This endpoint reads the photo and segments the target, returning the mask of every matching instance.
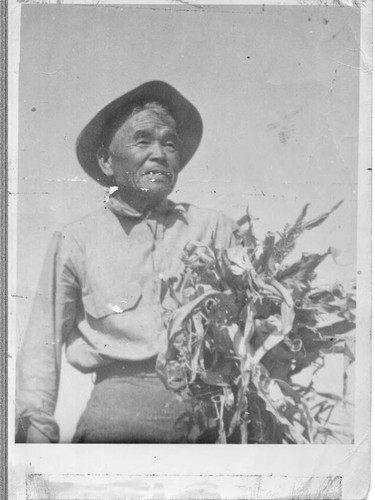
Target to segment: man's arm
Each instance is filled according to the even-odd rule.
[[[26,443],[50,444],[52,441],[44,434],[32,425],[29,425],[29,427],[27,431]]]
[[[34,302],[29,323],[17,361],[16,400],[17,420],[16,424],[16,442],[59,442],[59,431],[54,415],[58,393],[62,345],[70,332],[76,316],[76,305],[79,298],[79,290],[74,263],[74,257],[77,253],[75,241],[61,233],[56,233],[48,250]]]

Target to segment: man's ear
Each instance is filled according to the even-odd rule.
[[[105,175],[109,177],[113,176],[112,159],[111,152],[104,146],[102,146],[98,149],[97,154],[97,160],[100,168]]]

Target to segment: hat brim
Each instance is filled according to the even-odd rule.
[[[175,120],[182,147],[180,154],[180,166],[182,170],[196,152],[202,137],[203,125],[201,117],[197,109],[181,94],[173,86],[161,81],[150,81],[139,86],[116,99],[100,110],[86,126],[78,136],[76,144],[76,153],[80,164],[85,172],[101,185],[108,186],[113,185],[113,180],[105,175],[100,168],[97,159],[97,152],[102,145],[106,130],[112,121],[128,113],[132,106],[141,106],[149,102],[155,101],[165,106]]]

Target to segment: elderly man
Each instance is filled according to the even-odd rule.
[[[162,275],[179,275],[184,271],[180,257],[185,246],[191,240],[203,242],[216,249],[234,244],[234,223],[223,215],[187,204],[175,204],[167,198],[175,186],[179,173],[195,153],[202,136],[202,121],[197,109],[175,89],[164,82],[153,81],[144,84],[118,98],[100,111],[83,130],[77,141],[77,156],[84,170],[100,184],[118,188],[103,208],[56,233],[48,252],[25,339],[18,359],[17,400],[19,442],[59,442],[59,431],[54,415],[58,391],[62,346],[66,347],[66,360],[83,373],[95,372],[95,383],[89,402],[79,421],[73,443],[176,443],[185,441],[184,433],[174,423],[188,407],[188,402],[177,400],[174,394],[163,386],[155,371],[155,360],[166,335],[161,298]]]

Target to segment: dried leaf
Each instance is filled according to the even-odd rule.
[[[249,258],[246,248],[241,246],[237,246],[226,249],[222,254],[223,258],[227,270],[235,276],[242,276],[246,273],[253,270],[253,266]]]
[[[238,226],[240,227],[239,234],[243,241],[244,246],[251,247],[256,247],[257,243],[257,239],[255,236],[253,228],[253,220],[257,220],[250,214],[249,207],[247,207],[246,214],[237,221]],[[247,228],[243,227],[247,225]]]
[[[342,200],[333,206],[331,210],[312,220],[308,222],[307,222],[302,226],[303,230],[310,230],[317,227],[323,223],[329,216],[330,215],[340,207],[344,200]]]
[[[275,262],[273,253],[274,249],[275,239],[275,235],[272,233],[267,233],[267,234],[263,242],[263,246],[262,253],[260,256],[256,265],[258,272],[268,272],[273,274],[275,270]]]
[[[194,346],[192,359],[191,364],[191,372],[190,376],[189,383],[193,383],[197,375],[198,367],[198,363],[201,357],[201,354],[204,337],[204,328],[201,321],[199,317],[192,317],[191,319],[194,325],[195,334],[196,338],[196,343]]]
[[[282,281],[293,279],[294,282],[297,283],[301,282],[306,283],[311,280],[312,274],[316,268],[320,265],[323,260],[330,254],[330,249],[326,253],[322,254],[313,254],[303,253],[302,258],[298,261],[281,271],[277,275],[277,280]]]
[[[168,281],[169,293],[163,288],[164,297],[171,302],[165,318],[170,320],[167,343],[159,353],[157,366],[168,387],[180,392],[186,385],[193,396],[194,407],[191,428],[215,433],[218,442],[225,443],[230,436],[230,442],[257,442],[318,443],[336,439],[349,439],[343,432],[337,433],[338,424],[330,417],[341,400],[327,393],[315,394],[313,381],[304,388],[289,383],[292,376],[308,366],[313,374],[324,365],[324,353],[345,353],[345,370],[354,359],[353,349],[349,347],[344,334],[355,327],[355,287],[349,289],[337,284],[330,289],[312,288],[316,268],[330,253],[336,259],[338,251],[331,247],[324,255],[304,253],[299,261],[287,266],[280,263],[293,249],[301,233],[319,226],[341,203],[317,218],[304,223],[309,205],[304,207],[294,224],[285,226],[277,242],[273,233],[268,233],[262,243],[257,241],[253,232],[253,218],[248,214],[240,220],[241,227],[237,234],[242,236],[242,245],[217,251],[197,241],[187,245],[182,259],[186,272],[175,281]],[[179,308],[173,312],[173,298]]]
[[[214,290],[209,290],[191,302],[179,308],[174,314],[171,320],[168,335],[169,339],[172,340],[174,336],[181,332],[183,328],[185,320],[193,314],[194,310],[204,303],[209,297],[220,297],[221,293]]]

